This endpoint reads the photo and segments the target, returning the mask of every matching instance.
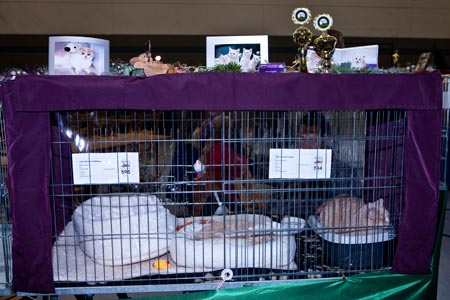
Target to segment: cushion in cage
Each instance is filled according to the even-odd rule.
[[[176,227],[176,218],[164,208],[157,197],[153,195],[137,194],[106,194],[94,197],[84,202],[74,211],[73,220],[76,236],[82,250],[97,263],[110,266],[134,263],[157,257],[167,253],[169,239],[173,238]]]
[[[179,227],[176,237],[170,243],[170,253],[173,260],[179,265],[191,268],[200,268],[205,269],[244,268],[293,269],[298,268],[294,262],[294,257],[296,250],[296,243],[292,232],[280,223],[274,222],[269,218],[262,215],[241,214],[237,215],[202,217],[196,217]]]

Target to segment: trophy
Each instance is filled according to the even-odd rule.
[[[298,52],[293,63],[293,67],[297,67],[300,72],[308,73],[306,60],[307,50],[309,45],[312,41],[312,32],[308,28],[303,26],[310,22],[311,16],[311,12],[306,8],[295,8],[292,14],[292,21],[296,24],[300,25],[293,34],[293,38],[294,42],[298,44]]]
[[[314,20],[314,25],[315,29],[322,32],[320,36],[315,39],[313,43],[314,48],[317,54],[321,59],[321,67],[318,69],[323,73],[331,73],[334,64],[332,58],[336,47],[337,39],[326,32],[331,28],[333,21],[332,17],[327,14],[319,14]]]

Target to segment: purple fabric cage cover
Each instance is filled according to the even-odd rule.
[[[53,224],[49,191],[51,148],[51,139],[61,138],[55,129],[51,128],[50,113],[57,111],[110,109],[157,110],[378,110],[407,110],[404,175],[404,204],[403,219],[399,230],[397,247],[392,271],[396,273],[415,274],[426,274],[431,272],[430,265],[436,232],[437,209],[439,198],[440,156],[442,105],[442,83],[440,73],[434,73],[384,75],[379,74],[274,74],[210,73],[160,75],[147,78],[103,76],[21,76],[7,82],[0,90],[6,126],[8,167],[7,182],[11,206],[13,229],[13,290],[34,293],[54,293],[54,287],[51,252]],[[52,158],[58,164],[53,170],[64,168],[69,157]]]

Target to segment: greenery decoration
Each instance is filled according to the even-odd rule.
[[[230,62],[230,63],[222,65],[216,65],[210,70],[213,72],[241,72],[242,70],[240,65],[234,62]]]

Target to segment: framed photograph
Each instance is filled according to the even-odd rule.
[[[416,66],[414,72],[423,72],[427,69],[426,68],[431,56],[431,52],[423,52],[425,53],[421,53],[416,64]]]
[[[88,37],[70,36],[54,36],[49,38],[49,48],[48,73],[51,75],[100,75],[109,72],[109,41],[107,40]]]
[[[333,56],[333,60],[336,66],[345,67],[356,70],[360,70],[370,68],[378,68],[378,61],[379,45],[368,45],[364,46],[341,48],[336,48]],[[320,66],[322,60],[312,48],[307,50],[307,68],[310,73],[315,73],[319,72]]]
[[[219,64],[227,64],[231,62],[234,62],[240,65],[243,72],[249,72],[256,71],[260,63],[266,63],[269,61],[268,52],[268,35],[256,35],[252,36],[211,36],[206,38],[206,54],[207,58],[206,65],[209,69]]]

